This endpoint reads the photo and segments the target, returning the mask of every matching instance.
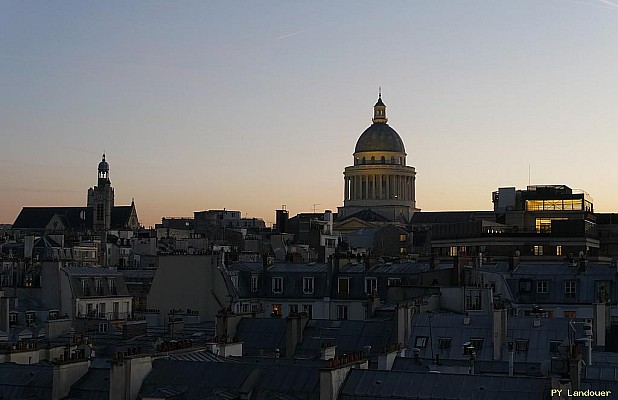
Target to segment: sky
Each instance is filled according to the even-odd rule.
[[[284,204],[291,213],[334,210],[343,203],[343,169],[351,164],[356,139],[371,124],[372,108],[381,86],[390,125],[401,135],[406,147],[408,164],[416,168],[416,202],[422,210],[491,210],[491,192],[501,187],[556,183],[587,191],[593,198],[596,212],[618,212],[618,134],[618,0],[372,1],[104,1],[0,1],[0,223],[12,223],[23,206],[85,206],[87,189],[95,185],[100,154],[106,153],[117,205],[129,204],[134,197],[141,223],[149,227],[164,217],[192,216],[194,211],[227,208],[273,223],[276,210]]]

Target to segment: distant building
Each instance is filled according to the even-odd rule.
[[[87,203],[86,207],[24,207],[13,224],[13,229],[24,232],[37,233],[55,233],[84,232],[88,231],[95,232],[106,231],[112,229],[136,229],[140,226],[134,202],[127,206],[114,206],[114,193],[109,176],[109,166],[103,154],[102,160],[98,166],[98,181],[96,186],[88,190]]]
[[[354,153],[354,164],[345,168],[344,175],[344,206],[339,208],[338,218],[342,219],[364,210],[370,210],[393,222],[401,222],[408,221],[417,209],[415,199],[415,168],[407,165],[404,143],[398,133],[387,124],[386,107],[381,98],[381,94],[374,108],[373,124],[363,132],[357,142]]]

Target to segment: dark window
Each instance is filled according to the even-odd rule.
[[[560,341],[550,341],[550,351],[552,354],[557,353],[559,352],[559,348],[562,342]]]
[[[516,340],[515,343],[515,350],[518,351],[528,351],[528,340]]]
[[[450,349],[452,340],[452,338],[440,338],[438,339],[439,349],[441,350],[445,350]]]
[[[483,339],[481,338],[477,338],[475,339],[471,339],[470,341],[472,345],[476,349],[474,350],[479,351],[482,349],[483,345]]]

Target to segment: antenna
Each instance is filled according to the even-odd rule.
[[[315,215],[316,211],[316,206],[321,205],[320,203],[317,203],[313,204],[313,212]]]

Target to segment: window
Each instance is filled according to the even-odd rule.
[[[275,315],[282,315],[282,313],[283,309],[282,304],[272,304],[272,314]]]
[[[438,341],[438,346],[440,350],[446,350],[450,349],[452,341],[452,338],[439,338]]]
[[[479,290],[468,290],[465,297],[465,302],[466,310],[482,310],[482,292]]]
[[[561,245],[557,245],[556,248],[556,255],[558,256],[562,256],[562,247]]]
[[[376,294],[377,292],[377,278],[369,277],[371,278],[365,278],[365,290],[366,294]]]
[[[338,293],[341,294],[349,294],[349,278],[339,278],[338,281]]]
[[[95,281],[96,292],[98,293],[102,293],[102,285],[101,278],[96,278]]]
[[[568,298],[575,298],[576,288],[576,281],[570,280],[564,282],[564,289],[565,297]]]
[[[11,312],[9,315],[9,325],[12,326],[17,324],[18,322],[18,314],[14,312]]]
[[[113,278],[108,278],[108,288],[110,292],[110,293],[115,294],[115,279]]]
[[[597,281],[596,283],[595,281],[596,291],[597,301],[601,302],[605,302],[609,300],[609,292],[610,282],[606,281]]]
[[[475,350],[478,351],[482,350],[483,344],[483,339],[481,338],[474,338],[470,340],[470,341]]]
[[[26,325],[29,326],[30,326],[34,325],[35,321],[35,313],[33,312],[26,312],[25,315]]]
[[[388,286],[393,286],[401,284],[401,278],[388,278]]]
[[[552,341],[554,340],[550,341],[550,351],[552,354],[559,353],[559,348],[562,343],[561,341]]]
[[[407,240],[407,235],[403,234],[400,234],[399,241],[402,242],[406,242]]]
[[[280,294],[283,292],[283,278],[281,277],[274,277],[272,280],[272,289],[273,293]]]
[[[564,317],[571,319],[577,318],[576,317],[576,311],[564,311]]]
[[[296,304],[290,304],[289,307],[289,314],[298,314],[298,305]]]
[[[534,255],[537,256],[542,256],[543,254],[543,246],[541,245],[534,245],[533,252]]]
[[[515,350],[518,351],[528,351],[528,340],[516,340],[515,343]]]
[[[107,333],[108,329],[108,324],[106,323],[100,323],[99,326],[99,333]]]
[[[303,280],[303,293],[308,294],[313,294],[314,292],[314,278],[312,277],[304,277]]]
[[[303,307],[303,312],[307,313],[307,315],[311,320],[312,316],[312,305],[310,304],[304,304]]]
[[[428,341],[428,337],[426,336],[418,336],[415,338],[415,342],[414,347],[417,348],[425,348],[427,345]]]
[[[256,293],[258,290],[258,275],[252,275],[251,278],[251,291],[252,293]]]
[[[337,308],[337,318],[340,320],[347,320],[348,318],[348,306],[346,305],[338,305]]]
[[[457,256],[458,251],[456,246],[451,246],[449,250],[449,256],[451,256],[452,257]]]
[[[104,213],[103,204],[97,204],[96,210],[98,211],[96,213],[97,217],[97,221],[103,221],[104,217]]]
[[[530,280],[521,279],[519,282],[519,292],[526,293],[530,293],[532,289],[532,281]]]
[[[548,293],[548,282],[546,281],[537,281],[536,284],[536,292],[540,294],[544,294]]]
[[[87,280],[84,278],[83,277],[80,281],[81,288],[82,292],[82,294],[87,294]]]

